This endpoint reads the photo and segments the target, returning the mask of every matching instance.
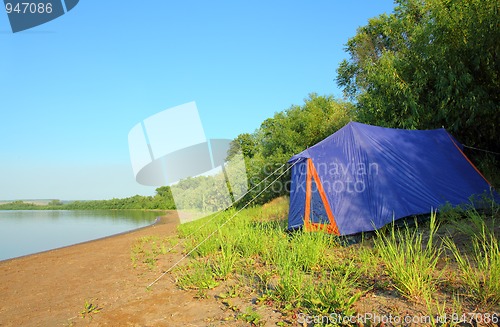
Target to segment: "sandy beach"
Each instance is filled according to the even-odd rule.
[[[156,224],[135,231],[67,247],[0,262],[0,326],[208,326],[210,321],[224,312],[216,301],[198,300],[188,291],[182,291],[177,288],[171,275],[164,276],[150,291],[146,287],[159,276],[162,271],[177,261],[181,256],[180,251],[167,255],[163,262],[158,264],[158,269],[150,270],[140,267],[134,268],[130,256],[132,244],[140,237],[153,235],[163,237],[175,234],[178,218],[174,212],[160,218]],[[99,307],[99,312],[83,318],[81,314],[87,302]]]

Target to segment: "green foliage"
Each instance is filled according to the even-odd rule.
[[[228,153],[229,158],[233,156],[241,150],[243,156],[247,158],[251,158],[255,155],[256,151],[256,143],[255,136],[248,133],[244,133],[239,135],[233,140]]]
[[[136,195],[131,197],[119,199],[115,198],[108,200],[78,201],[71,202],[61,206],[62,209],[73,210],[83,210],[88,209],[92,210],[97,209],[146,209],[169,210],[175,209],[175,205],[171,191],[169,186],[164,186],[156,189],[156,196],[146,196]]]
[[[168,238],[162,238],[155,236],[147,236],[136,239],[131,248],[131,260],[134,267],[135,268],[139,262],[147,266],[149,270],[153,270],[157,266],[158,257],[167,253],[170,252],[173,247],[172,243],[172,239]]]
[[[238,315],[238,319],[242,320],[255,326],[260,326],[262,318],[261,315],[250,307],[247,307],[244,312],[243,312]]]
[[[321,96],[311,93],[302,106],[294,105],[284,111],[278,112],[272,118],[266,119],[254,133],[250,134],[246,133],[238,135],[232,143],[228,152],[228,159],[232,158],[241,150],[247,170],[239,173],[245,173],[248,181],[247,189],[252,191],[242,198],[238,205],[241,207],[261,192],[287,168],[275,171],[283,165],[295,154],[320,141],[344,126],[354,118],[354,107],[349,103],[336,99],[331,96]],[[229,205],[226,198],[221,198],[220,194],[225,192],[219,188],[226,185],[219,180],[225,177],[221,174],[208,177],[204,176],[185,179],[173,187],[174,190],[181,189],[185,192],[177,192],[176,200],[179,207],[187,207],[209,212],[215,209]],[[268,202],[275,198],[288,194],[288,186],[290,178],[290,171],[258,197],[255,203],[260,204]],[[231,185],[234,191],[239,191],[243,188],[235,189],[236,185]],[[268,178],[265,182],[256,187],[261,181]],[[239,195],[244,192],[235,192]],[[246,180],[242,176],[240,180]]]
[[[227,186],[224,174],[222,172],[211,176],[200,176],[192,178],[187,178],[172,186],[176,199],[177,206],[182,210],[191,210],[197,212],[206,213],[217,212],[222,208],[226,208],[231,204],[230,199],[227,195]]]
[[[240,256],[239,252],[235,247],[235,242],[229,242],[226,237],[223,236],[219,229],[219,236],[217,239],[219,247],[219,250],[215,257],[213,261],[212,268],[216,276],[220,279],[226,279],[234,270],[235,264],[238,260]]]
[[[273,118],[266,119],[254,134],[241,134],[236,140],[242,148],[246,163],[250,189],[262,181],[296,154],[315,144],[344,126],[351,120],[355,119],[354,107],[349,103],[338,100],[330,96],[321,96],[311,93],[302,106],[294,105],[286,110],[276,113]],[[290,179],[290,171],[259,197],[256,203],[265,203],[280,196],[288,194],[287,184]],[[265,183],[254,189],[241,203],[245,203],[259,193],[286,168],[277,172]]]
[[[500,4],[497,0],[448,1],[444,0],[398,0],[394,13],[371,18],[367,25],[360,28],[355,36],[348,41],[346,50],[350,57],[339,65],[337,79],[338,85],[343,88],[345,95],[356,101],[360,120],[372,124],[390,127],[424,129],[445,127],[463,143],[496,151],[500,150],[497,131],[499,122],[498,112],[500,99],[500,62],[498,58],[500,51],[500,25],[498,19]]]
[[[195,261],[186,267],[183,267],[177,270],[178,278],[178,284],[181,289],[193,289],[197,290],[197,295],[201,298],[206,298],[206,290],[212,289],[218,285],[218,283],[215,279],[215,275],[210,264],[205,261]]]
[[[131,197],[119,199],[115,198],[108,200],[75,201],[64,203],[59,200],[52,200],[46,205],[40,205],[28,202],[16,201],[0,205],[0,210],[102,210],[140,209],[163,210],[175,210],[175,203],[169,186],[164,186],[156,189],[156,196],[146,196],[136,195]]]
[[[91,300],[85,300],[84,307],[80,314],[81,317],[84,318],[88,317],[91,321],[93,318],[93,314],[99,313],[101,309],[97,304],[95,304],[93,299],[89,299]]]
[[[48,206],[59,206],[63,205],[63,202],[59,200],[55,199],[56,200],[51,200],[48,204]]]
[[[12,201],[14,202],[5,203],[0,205],[0,210],[32,210],[39,209],[41,206],[33,203],[21,201],[22,200]]]
[[[255,305],[267,305],[287,316],[302,313],[315,316],[327,316],[334,313],[344,316],[357,315],[371,298],[380,299],[385,297],[384,293],[391,291],[391,301],[403,301],[407,307],[407,298],[415,301],[413,308],[426,310],[429,317],[442,316],[452,310],[457,313],[474,308],[496,309],[498,301],[499,253],[496,222],[500,209],[494,202],[489,210],[492,215],[485,224],[486,216],[468,208],[459,208],[456,214],[450,215],[452,209],[447,209],[445,218],[447,225],[440,228],[440,233],[448,233],[458,230],[472,238],[470,251],[461,247],[455,253],[457,264],[453,265],[445,250],[462,243],[449,239],[445,245],[437,239],[438,226],[436,214],[432,213],[429,228],[404,226],[400,230],[391,225],[372,239],[365,239],[362,243],[343,247],[337,237],[321,232],[310,233],[298,231],[290,234],[284,231],[289,202],[285,196],[262,206],[257,206],[238,211],[234,209],[178,226],[179,235],[184,253],[189,253],[187,262],[174,270],[179,288],[197,290],[197,297],[208,297],[208,290],[221,286],[224,290],[216,291],[223,304],[236,313],[238,319],[258,324],[263,322],[255,310],[244,311],[230,302],[230,298],[256,298]],[[400,297],[392,295],[393,284],[399,291]],[[458,269],[459,275],[454,274],[455,265]],[[460,276],[461,284],[457,282],[456,276]],[[449,230],[455,223],[457,228]],[[431,320],[430,324],[438,324]]]

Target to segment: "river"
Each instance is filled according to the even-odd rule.
[[[112,235],[132,230],[152,224],[157,216],[163,214],[158,212],[151,212],[126,210],[21,210],[0,210],[0,260],[4,260],[79,243]]]

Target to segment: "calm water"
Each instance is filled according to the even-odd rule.
[[[146,226],[153,223],[158,213],[152,212],[130,211],[76,211],[56,210],[52,211],[38,210],[0,210],[0,260],[12,258],[96,239]]]

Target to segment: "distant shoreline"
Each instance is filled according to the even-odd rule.
[[[9,204],[13,203],[17,201],[21,201],[28,204],[41,205],[41,206],[46,205],[47,205],[54,199],[19,199],[17,200],[0,200],[0,205]],[[65,202],[72,202],[70,201],[62,201]]]

